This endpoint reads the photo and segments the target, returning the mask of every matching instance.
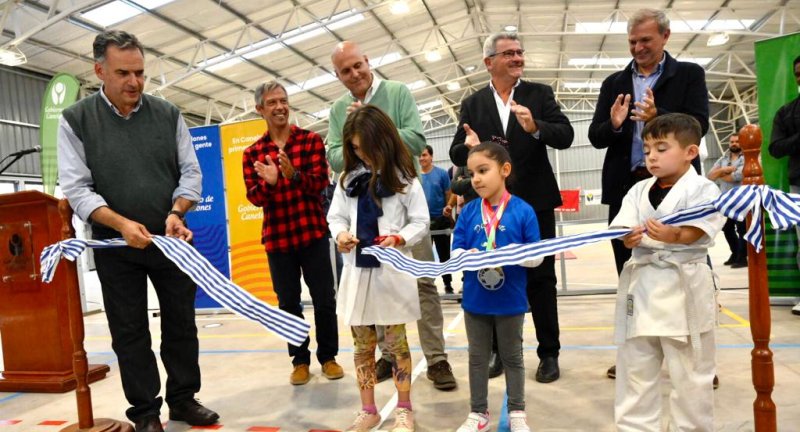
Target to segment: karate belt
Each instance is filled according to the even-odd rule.
[[[426,277],[435,278],[444,274],[467,270],[475,271],[481,269],[509,265],[517,265],[526,261],[555,254],[583,246],[624,236],[632,231],[627,228],[618,228],[547,239],[534,243],[509,245],[490,251],[480,251],[472,253],[463,253],[443,263],[417,261],[404,255],[398,249],[373,246],[364,249],[363,253],[375,256],[379,261],[413,277]],[[779,230],[785,230],[800,223],[800,194],[791,194],[762,185],[745,185],[734,188],[711,201],[658,218],[663,223],[673,225],[682,225],[691,221],[700,219],[718,211],[728,218],[742,221],[752,212],[752,222],[745,235],[745,239],[754,246],[758,253],[763,246],[763,233],[761,226],[763,219],[762,209],[768,214],[773,227]]]
[[[243,317],[259,323],[280,338],[296,346],[300,346],[309,335],[310,325],[302,319],[272,306],[260,300],[228,279],[217,271],[199,252],[186,242],[173,237],[153,236],[153,243],[173,262],[212,298],[225,308]],[[98,248],[127,247],[124,239],[99,240],[68,239],[46,247],[42,252],[40,258],[42,281],[48,283],[52,281],[58,263],[62,257],[74,261],[87,247]]]
[[[634,269],[638,266],[654,265],[662,268],[671,267],[675,270],[680,279],[680,286],[683,290],[685,299],[684,306],[686,314],[689,337],[689,341],[692,346],[695,360],[699,359],[701,347],[700,333],[698,327],[698,318],[695,312],[695,293],[686,281],[686,274],[684,265],[691,264],[706,265],[706,257],[700,258],[693,257],[691,253],[663,251],[657,251],[643,256],[634,256],[626,262],[620,275],[620,286],[631,288],[631,279]],[[615,331],[614,342],[618,345],[624,344],[627,339],[627,299],[629,292],[617,294],[615,318]]]

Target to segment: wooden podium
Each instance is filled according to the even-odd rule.
[[[10,194],[0,194],[0,336],[2,343],[4,370],[0,379],[0,392],[65,392],[77,388],[73,363],[74,348],[70,330],[68,297],[79,292],[75,273],[64,270],[67,264],[63,261],[59,264],[53,281],[48,284],[42,283],[40,275],[39,256],[44,247],[62,240],[62,221],[58,211],[58,199],[34,190]],[[88,381],[92,382],[102,379],[110,369],[107,365],[88,365]]]

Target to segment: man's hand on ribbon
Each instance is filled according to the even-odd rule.
[[[144,249],[152,243],[152,236],[144,225],[130,220],[125,220],[120,227],[120,231],[128,246],[140,249]]]

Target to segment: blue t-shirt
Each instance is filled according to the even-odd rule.
[[[431,218],[441,217],[445,204],[446,193],[450,190],[450,178],[444,169],[434,166],[432,170],[428,173],[421,173],[420,178],[428,206]]]
[[[527,281],[527,268],[518,265],[502,267],[503,276],[502,283],[498,283],[497,273],[482,273],[483,285],[479,279],[479,271],[465,271],[462,304],[463,309],[471,313],[489,315],[511,315],[524,314],[528,309],[526,289]],[[498,248],[511,244],[525,244],[540,241],[540,234],[535,212],[524,200],[512,195],[498,226],[495,241]],[[453,248],[485,250],[486,235],[482,220],[481,211],[482,199],[475,199],[466,205],[458,219],[453,236]]]

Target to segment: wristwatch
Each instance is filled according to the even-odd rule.
[[[176,210],[173,209],[168,212],[167,217],[169,217],[169,215],[174,215],[178,216],[181,221],[184,221],[185,217],[185,213],[180,211]]]
[[[300,180],[300,176],[299,171],[295,170],[294,173],[291,178],[291,181],[296,182]]]

